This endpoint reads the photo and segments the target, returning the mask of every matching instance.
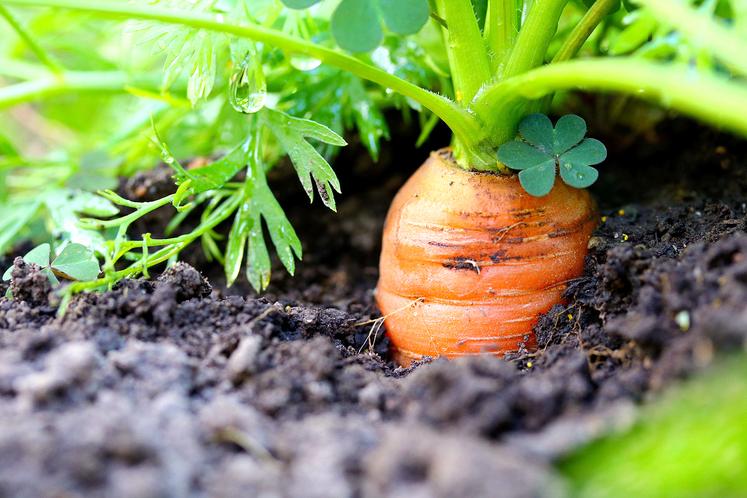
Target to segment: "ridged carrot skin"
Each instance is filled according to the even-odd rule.
[[[568,186],[558,179],[550,194],[540,198],[529,195],[521,188],[517,176],[466,171],[455,164],[448,149],[433,153],[396,195],[386,219],[376,298],[398,362],[405,365],[423,356],[445,356],[450,358],[483,353],[501,354],[518,350],[522,344],[531,350],[536,344],[532,329],[540,315],[562,300],[562,294],[568,282],[582,273],[589,238],[597,220],[595,207],[589,193]]]

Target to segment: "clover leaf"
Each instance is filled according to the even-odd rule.
[[[607,151],[604,145],[598,140],[585,137],[587,130],[586,123],[581,117],[574,115],[566,115],[560,118],[554,127],[548,117],[543,114],[531,114],[524,118],[519,126],[520,139],[503,144],[498,151],[498,159],[509,168],[519,171],[519,179],[522,186],[529,194],[540,197],[549,193],[555,181],[556,171],[559,167],[561,179],[567,184],[576,188],[586,188],[598,179],[598,171],[590,166],[598,164],[606,159]]]
[[[50,263],[51,248],[50,245],[45,243],[38,246],[31,250],[21,258],[28,264],[35,264],[42,268],[42,272],[46,275],[48,279],[53,285],[57,285],[59,282],[49,267]],[[2,281],[11,281],[13,267],[11,266],[3,275]]]
[[[100,272],[98,261],[92,251],[80,244],[71,243],[65,246],[59,255],[51,262],[51,270],[59,277],[70,280],[83,281],[90,281],[96,279]]]
[[[334,37],[340,47],[351,52],[359,53],[371,51],[380,45],[384,36],[382,25],[386,26],[391,32],[401,35],[408,35],[417,33],[426,23],[430,15],[429,0],[342,0],[337,6],[331,18],[331,30]],[[320,0],[281,0],[290,9],[303,9],[319,3]]]
[[[92,251],[80,244],[74,243],[67,244],[57,257],[51,260],[51,246],[46,243],[38,246],[27,253],[22,259],[29,264],[35,264],[42,268],[42,273],[46,275],[51,284],[58,285],[59,281],[57,277],[64,278],[69,280],[86,281],[94,280],[100,273],[98,261]],[[13,266],[2,275],[2,280],[7,281],[11,279]]]

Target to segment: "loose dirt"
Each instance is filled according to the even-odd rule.
[[[664,127],[656,143],[614,147],[594,192],[605,219],[593,237],[584,275],[567,289],[567,303],[552,310],[537,325],[539,351],[501,359],[487,357],[423,362],[404,371],[390,361],[387,340],[368,322],[378,316],[373,304],[380,231],[390,198],[427,151],[402,153],[403,144],[388,146],[380,165],[372,166],[354,150],[337,161],[345,192],[337,215],[307,206],[293,179],[275,178],[280,198],[306,247],[296,278],[286,277],[277,265],[271,290],[260,298],[243,286],[224,290],[219,269],[206,263],[196,247],[185,259],[155,279],[124,281],[109,292],[77,296],[63,317],[57,317],[57,299],[38,268],[16,259],[11,288],[14,298],[0,300],[0,497],[77,496],[93,497],[400,496],[512,496],[563,496],[565,486],[551,462],[613,426],[630,423],[637,403],[656,397],[662,389],[719,359],[719,352],[743,347],[747,340],[747,171],[745,143],[678,122]],[[158,170],[129,181],[122,190],[140,198],[163,192],[169,176]],[[664,149],[662,144],[677,144],[678,150]]]

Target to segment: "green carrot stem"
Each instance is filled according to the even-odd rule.
[[[469,102],[484,83],[491,78],[491,70],[487,52],[472,5],[471,0],[437,0],[438,13],[446,22],[445,34],[447,50],[455,92],[456,102]]]
[[[535,0],[531,7],[524,23],[520,30],[516,41],[506,64],[503,77],[507,78],[518,75],[543,63],[550,43],[556,31],[560,16],[568,0]]]
[[[519,9],[517,0],[489,0],[484,35],[492,54],[493,68],[494,74],[500,76],[507,58],[516,40],[518,33]]]
[[[560,16],[568,0],[535,0],[532,4],[528,14],[505,64],[500,79],[511,78],[543,64],[545,59],[548,47],[556,31]],[[490,122],[495,123],[494,128],[500,128],[499,140],[506,136],[514,136],[522,115],[521,111],[513,113],[490,113]],[[491,143],[495,143],[496,136],[489,134]]]
[[[629,94],[679,111],[715,126],[747,135],[747,87],[724,77],[701,73],[687,65],[659,63],[630,58],[590,59],[562,62],[538,68],[488,87],[477,96],[471,108],[485,121],[494,144],[504,143],[514,138],[516,132],[503,126],[504,120],[497,120],[492,117],[508,115],[515,120],[521,119],[527,101],[538,99],[551,92],[569,89],[618,92]]]
[[[604,18],[619,4],[619,0],[597,0],[588,10],[566,39],[560,49],[553,58],[552,62],[555,63],[569,60],[576,56],[581,48]]]

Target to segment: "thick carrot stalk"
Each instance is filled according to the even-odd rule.
[[[386,220],[376,298],[385,319],[385,325],[400,364],[407,364],[423,356],[453,357],[485,353],[500,354],[536,346],[532,330],[539,316],[561,301],[567,283],[581,274],[589,238],[597,219],[593,203],[587,191],[571,188],[559,180],[547,197],[533,197],[522,189],[516,176],[467,171],[455,165],[448,149],[434,153],[410,179],[395,197]]]

